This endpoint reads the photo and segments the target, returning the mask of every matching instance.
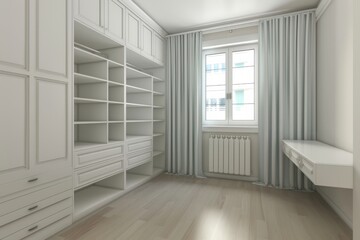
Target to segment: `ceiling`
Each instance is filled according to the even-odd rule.
[[[132,0],[149,15],[170,34],[192,30],[209,26],[213,26],[222,23],[228,23],[243,19],[247,19],[279,13],[283,13],[314,8],[317,6],[320,0]]]

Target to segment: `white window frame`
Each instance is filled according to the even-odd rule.
[[[258,44],[250,44],[248,45],[241,45],[232,47],[212,49],[203,51],[203,66],[202,73],[203,71],[202,86],[202,105],[203,127],[227,127],[231,126],[238,127],[246,127],[257,128],[258,124],[258,68]],[[226,99],[226,120],[206,120],[206,55],[218,54],[225,53],[226,55],[226,94],[232,93],[232,52],[249,50],[254,48],[255,52],[255,68],[254,91],[255,89],[254,98],[254,109],[255,113],[254,120],[249,121],[239,120],[232,120],[232,103],[233,99]]]

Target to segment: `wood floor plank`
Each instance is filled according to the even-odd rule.
[[[198,179],[190,177],[174,176],[164,174],[113,202],[91,216],[76,223],[70,228],[51,238],[51,240],[175,240],[314,240],[352,240],[352,232],[322,199],[317,193],[306,193],[266,188],[245,182],[215,179]]]

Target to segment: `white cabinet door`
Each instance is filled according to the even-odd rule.
[[[139,18],[129,11],[127,11],[127,46],[133,50],[138,51],[140,51],[140,32],[141,22]]]
[[[107,0],[107,4],[106,25],[106,34],[108,35],[115,40],[122,42],[124,41],[124,27],[125,7],[117,0]]]
[[[163,64],[164,62],[164,58],[165,58],[164,54],[165,42],[161,36],[157,34],[154,34],[153,53],[154,58],[159,62]]]
[[[28,17],[27,0],[13,0],[9,1],[1,1],[0,6],[0,30],[1,34],[0,41],[0,64],[8,66],[9,65],[22,68],[25,68],[27,63],[27,55],[28,47],[27,43],[28,33],[28,26],[27,28]]]
[[[75,0],[74,10],[74,14],[75,18],[99,31],[104,31],[104,13],[105,5],[104,0]]]
[[[37,0],[37,10],[36,17],[37,21],[36,42],[37,40],[36,62],[38,71],[67,77],[68,73],[67,65],[68,67],[68,35],[70,31],[68,27],[67,4],[67,0]]]
[[[0,73],[0,107],[1,111],[0,126],[0,182],[2,183],[11,181],[28,174],[30,166],[29,154],[28,150],[29,144],[29,113],[28,109],[29,97],[29,80],[27,76],[18,75],[16,74]]]
[[[148,26],[146,24],[142,23],[141,33],[142,39],[142,53],[146,56],[150,57],[152,56],[153,44],[153,33],[152,29]]]

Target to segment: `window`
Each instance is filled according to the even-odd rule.
[[[257,125],[257,45],[246,45],[237,47],[208,50],[204,51],[204,58],[203,109],[203,117],[204,125],[232,125],[253,126]]]

